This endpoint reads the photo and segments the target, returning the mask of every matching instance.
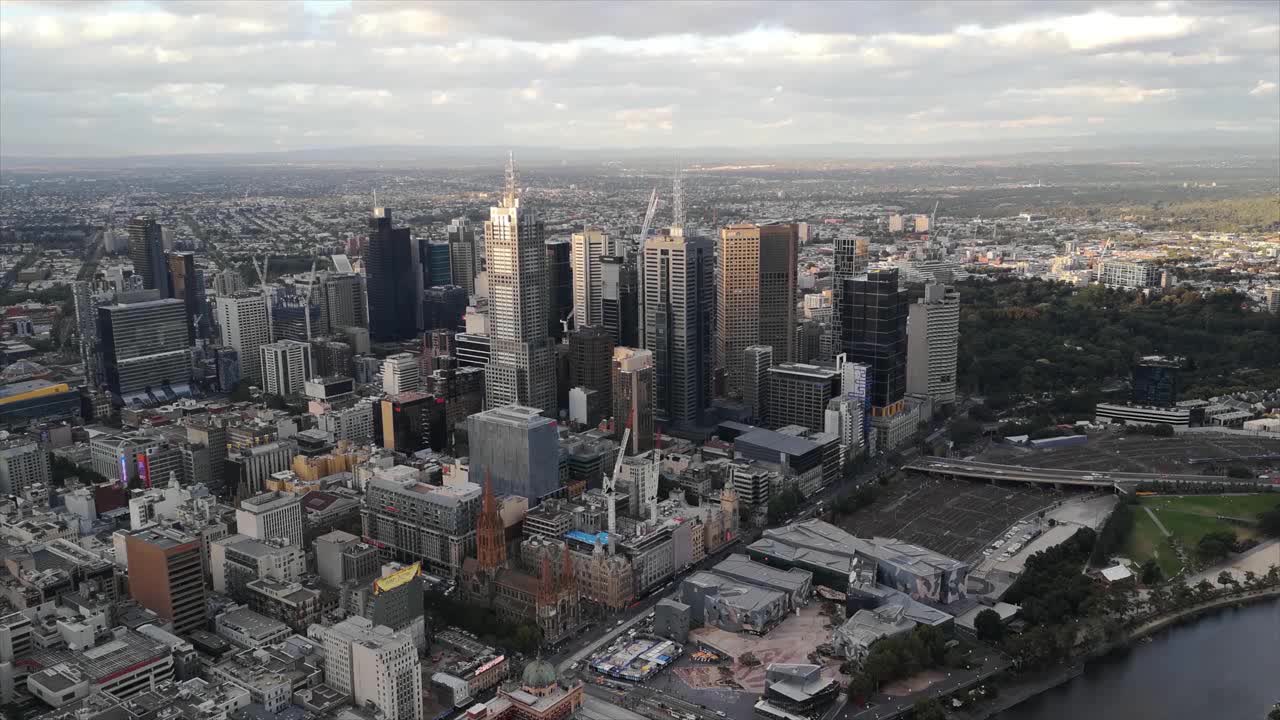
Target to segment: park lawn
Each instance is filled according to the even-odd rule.
[[[1150,558],[1155,556],[1165,578],[1171,577],[1181,568],[1181,564],[1173,551],[1165,541],[1165,537],[1147,514],[1139,508],[1134,513],[1134,525],[1125,550],[1125,556],[1140,565]]]
[[[1217,515],[1242,518],[1255,518],[1262,513],[1280,505],[1280,493],[1262,493],[1247,495],[1212,495],[1162,496],[1143,498],[1142,504],[1151,506],[1155,510],[1168,510],[1212,516]],[[1161,520],[1167,524],[1162,514]]]

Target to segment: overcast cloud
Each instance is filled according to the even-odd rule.
[[[0,154],[91,155],[250,151],[385,144],[607,146],[768,146],[798,143],[922,143],[1096,134],[1200,133],[1280,137],[1280,2],[1001,2],[877,3],[716,1],[681,3],[603,2],[349,2],[339,1],[37,2],[0,0]]]

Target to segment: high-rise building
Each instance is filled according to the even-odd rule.
[[[234,269],[228,269],[219,272],[214,277],[214,285],[215,293],[220,297],[224,297],[246,291],[248,287],[243,277],[239,271]]]
[[[260,346],[260,360],[265,392],[277,395],[291,395],[301,393],[306,380],[313,376],[313,368],[311,358],[311,347],[309,343],[292,340],[283,340]]]
[[[303,516],[300,496],[287,492],[271,491],[258,494],[242,500],[236,511],[236,527],[239,534],[262,541],[268,541],[282,538],[294,545],[303,546]]]
[[[564,339],[564,323],[574,309],[573,288],[573,274],[571,260],[571,244],[567,239],[546,239],[545,244],[548,284],[548,333],[557,343]]]
[[[259,292],[244,292],[218,298],[217,311],[223,344],[237,351],[240,362],[240,376],[250,383],[258,384],[262,382],[260,347],[270,342],[268,320],[268,310],[266,298]]]
[[[840,329],[843,349],[849,361],[870,365],[870,403],[872,416],[893,416],[902,410],[906,387],[906,374],[908,297],[906,291],[899,288],[897,269],[876,269],[868,272],[865,277],[845,280],[843,285]]]
[[[847,281],[861,276],[867,271],[869,260],[869,242],[868,238],[842,235],[837,235],[834,242],[834,249],[832,275],[832,311],[831,324],[837,337],[833,343],[832,354],[844,352],[838,337],[844,324],[842,317],[845,308],[844,295]]]
[[[386,358],[383,363],[382,378],[383,391],[390,395],[394,395],[407,392],[418,392],[421,387],[421,373],[417,356],[410,353],[397,353]]]
[[[569,335],[570,365],[569,387],[582,387],[595,391],[594,402],[599,403],[598,414],[606,416],[611,412],[612,361],[614,346],[612,335],[602,326],[580,326]]]
[[[433,397],[420,392],[404,392],[381,399],[379,432],[383,447],[409,455],[424,449],[445,450],[447,441],[444,419],[445,415],[443,404]]]
[[[638,347],[640,343],[640,311],[639,307],[640,287],[637,265],[634,256],[607,256],[600,259],[602,271],[601,308],[603,326],[611,332],[616,346]]]
[[[496,493],[526,497],[531,507],[559,492],[559,439],[555,421],[540,415],[536,408],[512,405],[492,409],[470,416],[467,421],[468,437],[471,450],[469,476],[476,478],[491,478]]]
[[[323,332],[329,334],[341,333],[347,327],[369,328],[365,277],[354,273],[326,273],[321,275],[320,286],[313,294],[318,295],[325,326]]]
[[[210,489],[214,494],[221,495],[225,486],[225,464],[227,456],[227,435],[221,419],[211,416],[187,418],[185,423],[187,442],[204,445],[208,450],[208,475],[210,479]]]
[[[1131,392],[1131,404],[1150,407],[1172,407],[1178,402],[1179,384],[1179,374],[1184,359],[1180,357],[1152,356],[1144,356],[1132,367]]]
[[[925,295],[909,307],[906,393],[911,395],[930,398],[935,407],[955,403],[959,328],[959,293],[949,284],[931,282],[925,285]]]
[[[655,431],[654,422],[654,357],[651,351],[617,346],[613,353],[612,386],[613,418],[615,433],[620,439],[627,427],[632,429],[629,447],[632,455],[652,449]]]
[[[418,245],[412,241],[409,228],[393,228],[390,208],[374,208],[370,221],[369,242],[365,258],[370,338],[375,342],[394,342],[412,339],[416,335],[421,308],[420,299],[423,287]]]
[[[758,344],[761,318],[760,307],[761,289],[760,285],[761,257],[760,228],[754,224],[742,223],[722,228],[717,256],[718,264],[717,300],[715,306],[717,315],[715,365],[724,372],[726,396],[740,399],[745,381],[744,373],[745,348]]]
[[[24,496],[26,490],[34,484],[42,484],[47,488],[51,486],[51,473],[48,452],[33,440],[17,438],[6,440],[0,440],[0,496]]]
[[[572,298],[575,325],[579,327],[604,324],[603,305],[604,273],[602,259],[612,254],[608,236],[599,229],[585,228],[582,232],[571,234],[571,258],[573,283]]]
[[[170,297],[169,280],[164,254],[162,228],[154,218],[146,217],[136,217],[128,224],[129,246],[129,253],[134,269],[134,273],[142,278],[143,288],[159,290],[162,297]]]
[[[656,236],[645,240],[643,254],[642,304],[643,312],[643,348],[653,352],[655,367],[655,413],[658,419],[679,427],[695,427],[703,424],[703,414],[711,400],[712,336],[715,298],[714,287],[714,246],[707,238],[683,236],[676,227],[676,233]]]
[[[486,406],[492,408],[513,404],[536,408],[544,413],[555,414],[558,409],[554,348],[548,333],[548,273],[546,265],[545,229],[542,221],[523,207],[517,189],[514,163],[508,162],[506,184],[501,204],[490,209],[490,220],[485,223],[486,270],[489,289],[490,356],[485,378]]]
[[[138,394],[147,394],[149,389],[157,396],[163,396],[162,388],[166,386],[175,391],[190,385],[192,374],[192,355],[187,333],[185,312],[182,302],[172,299],[163,299],[98,307],[98,355],[104,381],[111,392],[122,397]]]
[[[795,224],[773,224],[759,226],[760,244],[759,263],[760,271],[758,344],[773,347],[775,362],[788,362],[792,360],[792,353],[795,343],[798,248],[799,242],[799,226]]]
[[[1130,289],[1151,287],[1157,284],[1158,274],[1156,268],[1143,262],[1133,262],[1114,260],[1105,260],[1099,263],[1096,273],[1098,282],[1109,287],[1114,287]]]
[[[452,284],[462,287],[469,298],[476,294],[475,280],[480,268],[483,253],[477,240],[477,234],[467,217],[453,219],[447,229],[447,234],[451,267]]]
[[[375,437],[374,427],[375,407],[379,401],[373,398],[363,398],[348,406],[331,408],[317,416],[317,428],[326,432],[336,441],[347,441],[358,446],[368,445]]]
[[[366,486],[366,499],[362,506],[363,535],[376,545],[383,559],[407,562],[422,560],[429,571],[453,578],[460,577],[464,560],[476,550],[476,520],[481,498],[481,487],[469,482],[440,486],[419,482],[417,471],[407,465],[376,471]]]
[[[447,240],[423,240],[418,241],[419,256],[422,269],[422,277],[423,287],[453,285],[450,252],[450,246]]]
[[[73,284],[73,299],[76,316],[78,342],[81,360],[84,367],[84,375],[86,383],[90,388],[97,388],[100,381],[98,369],[97,346],[98,342],[97,323],[97,312],[98,302],[93,296],[91,283],[84,281],[78,281]]]
[[[742,402],[750,411],[752,417],[762,421],[766,417],[770,390],[768,372],[774,363],[774,352],[772,346],[764,345],[754,345],[743,349],[744,381],[742,388]]]
[[[125,541],[130,594],[134,600],[173,625],[175,635],[185,635],[195,630],[205,629],[207,614],[204,575],[204,553],[200,537],[186,534],[176,529],[159,527],[151,527],[126,534]]]
[[[350,617],[332,626],[321,627],[319,633],[325,656],[325,684],[349,696],[357,707],[375,706],[384,720],[423,720],[422,664],[417,649],[408,633],[373,623],[364,617]]]
[[[204,306],[204,296],[203,279],[197,272],[194,262],[194,252],[171,252],[166,255],[166,268],[168,276],[169,297],[182,301],[186,314],[189,339],[193,341],[198,337],[206,337],[209,320]]]
[[[1280,287],[1267,287],[1264,292],[1265,306],[1268,311],[1272,313],[1280,314]]]
[[[834,369],[805,364],[791,363],[781,363],[768,369],[768,400],[765,418],[767,428],[778,428],[790,425],[798,425],[814,431],[822,431],[825,424],[825,414],[829,401],[840,394],[840,374]]]
[[[424,330],[444,330],[457,331],[463,329],[463,319],[468,303],[468,295],[463,287],[455,285],[430,286],[424,291],[423,308]]]

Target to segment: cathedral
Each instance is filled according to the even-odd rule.
[[[536,575],[516,567],[508,560],[504,529],[490,481],[486,478],[481,511],[476,527],[476,557],[468,557],[463,564],[461,591],[466,599],[489,607],[505,622],[535,622],[541,631],[544,643],[555,643],[569,635],[580,626],[581,598],[569,551],[561,552],[558,570],[553,565],[551,552],[541,553]]]

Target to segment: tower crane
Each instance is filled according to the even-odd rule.
[[[640,244],[643,245],[656,212],[658,201],[658,192],[655,186],[651,193],[642,224],[639,239]]]
[[[310,342],[313,338],[312,334],[311,319],[311,298],[316,282],[316,276],[315,276],[318,254],[313,253],[313,260],[310,271],[309,280],[304,296],[304,315],[307,341]]]
[[[268,338],[274,343],[272,302],[269,296],[266,280],[269,270],[269,255],[264,255],[261,265],[256,257],[253,260],[254,267],[258,277],[260,289],[266,305],[268,332]]]
[[[621,470],[631,432],[630,425],[624,431],[616,460],[611,474],[605,476],[602,480],[602,488],[607,495],[608,504],[607,531],[609,535],[609,553],[613,555],[617,540],[614,534],[616,530],[616,500],[614,495],[616,486],[616,479]]]

